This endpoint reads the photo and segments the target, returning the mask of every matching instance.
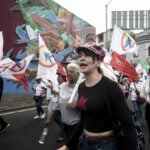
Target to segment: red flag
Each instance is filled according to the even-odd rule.
[[[24,85],[24,90],[28,91],[28,82],[26,78],[25,74],[13,74],[14,77],[23,85]]]
[[[136,78],[138,77],[138,75],[135,69],[123,56],[116,53],[114,53],[110,63],[112,66],[113,67],[117,70],[121,72],[125,75],[128,76],[129,80],[132,81]]]
[[[67,76],[67,74],[65,70],[59,62],[57,62],[58,66],[57,70],[57,74],[59,74],[65,77]]]

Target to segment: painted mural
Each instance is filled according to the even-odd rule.
[[[48,49],[53,53],[56,60],[62,63],[67,63],[77,58],[74,52],[74,48],[79,44],[91,39],[95,41],[95,28],[80,18],[76,16],[59,5],[52,0],[19,0],[11,1],[11,6],[8,11],[9,13],[9,17],[11,16],[11,26],[10,25],[11,30],[0,25],[1,29],[4,33],[4,40],[8,40],[10,42],[7,47],[4,42],[5,47],[4,52],[5,55],[4,58],[10,57],[16,62],[21,60],[34,51],[38,48],[38,35],[40,34],[44,41]],[[5,79],[5,84],[4,93],[26,93],[23,88],[18,82],[12,81]],[[31,62],[28,69],[29,73],[31,70],[31,77],[29,83],[29,92],[27,93],[32,93],[32,87],[34,80],[35,75],[36,77],[36,71],[38,60],[38,58],[34,58]],[[6,30],[16,35],[10,36],[11,40],[7,37]],[[5,2],[9,3],[10,1],[6,0]]]

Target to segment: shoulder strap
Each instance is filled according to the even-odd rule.
[[[134,86],[137,91],[137,89],[135,83],[133,83]]]
[[[133,83],[133,84],[135,88],[136,93],[139,97],[140,94],[136,87],[135,83]]]

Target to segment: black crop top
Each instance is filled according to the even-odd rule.
[[[77,138],[82,132],[84,127],[87,131],[94,132],[103,132],[108,131],[113,129],[112,122],[112,118],[119,120],[122,124],[123,128],[127,131],[128,135],[127,134],[128,138],[127,141],[130,141],[131,144],[134,139],[136,143],[136,135],[135,133],[133,121],[130,112],[123,94],[117,83],[103,76],[100,82],[99,82],[95,85],[91,87],[87,87],[85,86],[85,82],[81,83],[78,89],[79,98],[77,104],[77,106],[81,112],[81,119],[78,127],[66,144],[69,146],[72,142],[71,142],[73,138]],[[109,104],[111,108],[111,113],[109,108],[108,107]],[[130,146],[134,149],[131,145]]]

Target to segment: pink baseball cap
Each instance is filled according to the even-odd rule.
[[[89,42],[84,44],[83,44],[79,46],[76,48],[76,52],[79,53],[81,51],[88,50],[92,52],[98,56],[100,61],[104,61],[103,60],[105,56],[105,52],[102,47],[94,42]]]

